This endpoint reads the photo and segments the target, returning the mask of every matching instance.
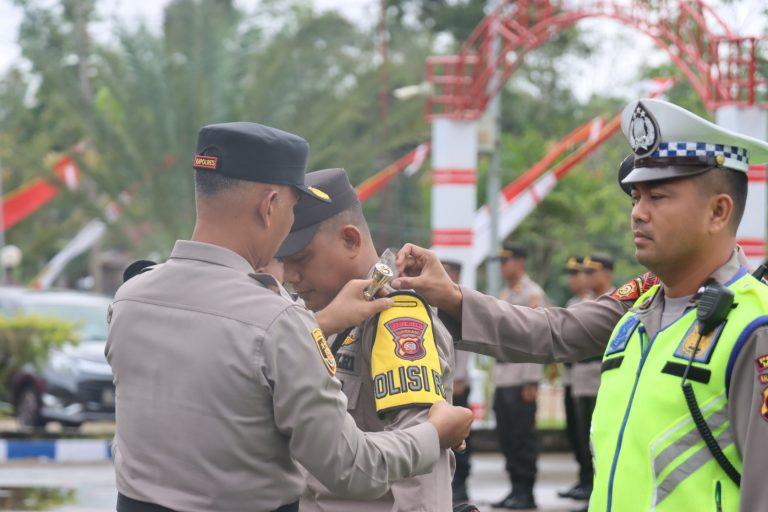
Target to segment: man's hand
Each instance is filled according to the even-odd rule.
[[[473,418],[472,412],[466,408],[453,406],[444,401],[440,401],[432,405],[429,411],[428,420],[436,428],[440,442],[441,449],[445,449],[455,447],[459,448],[469,434]]]
[[[363,292],[374,280],[359,279],[348,282],[328,306],[315,314],[316,321],[323,332],[326,336],[339,333],[346,328],[359,325],[369,318],[393,305],[392,298],[380,298],[369,301],[364,297]]]
[[[434,252],[412,244],[407,244],[398,252],[396,261],[398,276],[390,285],[395,289],[412,289],[424,296],[428,303],[457,319],[461,319],[461,307],[462,295],[459,287],[453,283]]]

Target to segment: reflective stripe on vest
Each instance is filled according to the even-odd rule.
[[[681,387],[680,367],[687,364],[697,334],[694,330],[695,310],[691,308],[649,340],[644,327],[632,309],[616,326],[603,358],[603,373],[591,430],[595,464],[594,490],[590,502],[590,512],[625,512],[644,511],[669,512],[683,510],[715,510],[715,488],[722,488],[722,511],[738,511],[739,491],[711,455],[690,416]],[[703,340],[692,367],[700,378],[690,380],[705,418],[726,456],[737,469],[741,470],[741,459],[737,451],[728,417],[726,387],[726,368],[739,336],[754,319],[768,313],[768,288],[742,272],[729,287],[734,291],[736,307],[713,336]],[[657,292],[657,288],[646,293],[636,303],[637,308]]]

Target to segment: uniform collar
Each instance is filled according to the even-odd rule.
[[[169,259],[180,259],[193,260],[205,262],[223,266],[248,274],[255,272],[250,263],[238,254],[231,250],[221,246],[201,242],[185,240],[177,240]]]
[[[720,283],[727,286],[731,284],[736,278],[741,277],[746,270],[748,262],[741,248],[737,246],[728,261],[712,273],[710,277]],[[658,291],[651,297],[642,304],[631,309],[642,316],[646,316],[661,315],[664,304],[664,286],[662,282]]]
[[[251,277],[265,287],[276,293],[290,302],[296,303],[297,299],[288,292],[284,287],[273,275],[266,273],[250,273]]]

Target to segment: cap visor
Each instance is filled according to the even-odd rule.
[[[278,250],[274,257],[281,258],[288,257],[304,249],[310,242],[319,228],[320,223],[318,223],[290,233]]]
[[[665,167],[642,167],[633,169],[621,182],[622,185],[629,185],[635,183],[653,181],[658,181],[682,178],[690,177],[704,173],[712,169],[714,167],[683,167],[667,166]]]
[[[314,187],[310,187],[305,185],[294,185],[296,189],[303,193],[303,197],[308,196],[312,199],[316,201],[327,203],[331,203],[332,201],[330,197],[326,193],[321,190]]]

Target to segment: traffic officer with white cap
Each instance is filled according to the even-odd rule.
[[[397,257],[402,275],[410,276],[392,284],[418,290],[444,313],[459,322],[460,347],[514,361],[576,361],[603,353],[602,378],[592,425],[592,440],[595,451],[595,480],[589,511],[768,511],[768,488],[764,481],[768,466],[768,287],[745,268],[746,261],[734,238],[746,204],[748,165],[768,162],[768,143],[727,131],[673,104],[647,98],[631,103],[623,112],[622,128],[633,150],[631,166],[621,184],[632,195],[632,222],[637,260],[661,278],[657,284],[650,275],[632,281],[608,295],[564,309],[533,310],[509,304],[471,290],[452,285],[432,251],[406,245]]]
[[[297,461],[338,495],[374,498],[386,492],[392,481],[430,472],[444,448],[459,444],[468,432],[472,412],[439,402],[430,410],[428,421],[395,432],[362,433],[346,412],[347,402],[335,373],[336,364],[324,337],[390,306],[390,298],[367,302],[362,295],[368,280],[354,280],[316,318],[293,302],[273,276],[254,272],[268,263],[292,227],[294,207],[299,200],[321,204],[330,200],[325,192],[303,185],[308,145],[301,137],[253,123],[227,123],[207,126],[200,131],[194,163],[196,189],[197,219],[192,241],[178,240],[167,263],[142,269],[132,266],[112,305],[106,356],[113,370],[117,393],[117,429],[113,447],[118,491],[117,512],[193,512],[296,511],[305,482]]]

